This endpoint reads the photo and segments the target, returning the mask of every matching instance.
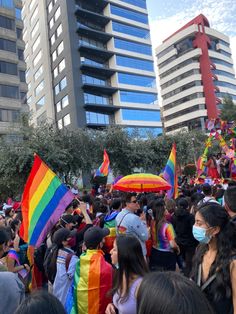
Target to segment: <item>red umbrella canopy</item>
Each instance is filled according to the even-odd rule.
[[[171,185],[162,178],[158,176],[152,174],[140,173],[141,174],[136,174],[128,175],[122,178],[117,182],[114,184],[113,189],[128,192],[156,192],[162,190],[167,190],[171,189]]]

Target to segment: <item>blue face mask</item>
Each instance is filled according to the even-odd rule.
[[[206,229],[201,227],[198,227],[194,225],[192,231],[194,238],[201,243],[208,244],[210,241],[211,240],[211,236],[206,235]]]

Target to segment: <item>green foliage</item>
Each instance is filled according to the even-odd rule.
[[[195,164],[188,164],[184,167],[184,171],[183,171],[186,176],[194,176],[196,173],[197,168],[196,168]]]
[[[223,106],[221,110],[220,117],[222,120],[227,121],[236,121],[236,104],[234,104],[232,97],[229,95],[227,95],[227,96],[223,98],[222,106],[223,104]]]
[[[177,146],[177,160],[179,164],[184,165],[191,163],[203,153],[206,136],[203,132],[185,132],[172,135],[155,137],[151,136],[145,140],[137,135],[128,135],[126,131],[120,127],[110,127],[102,131],[85,130],[79,129],[73,132],[66,130],[56,130],[50,125],[45,125],[37,128],[33,128],[24,123],[18,132],[14,132],[14,136],[2,138],[0,144],[0,192],[1,198],[11,194],[15,195],[21,194],[32,166],[34,153],[38,154],[58,176],[62,178],[66,183],[70,183],[73,177],[79,175],[82,171],[90,176],[101,164],[103,159],[103,151],[106,147],[111,163],[111,168],[115,176],[133,173],[134,168],[141,168],[145,171],[159,174],[166,164],[169,156],[172,145],[175,142]]]

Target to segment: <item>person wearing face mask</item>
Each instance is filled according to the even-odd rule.
[[[51,267],[56,270],[56,274],[55,279],[53,285],[53,294],[60,300],[63,305],[65,305],[67,295],[71,285],[74,276],[76,263],[78,259],[74,252],[71,248],[75,246],[76,238],[76,231],[71,231],[65,228],[62,228],[55,232],[53,238],[53,242],[56,246],[58,248],[54,250],[51,261]]]
[[[113,303],[111,303],[107,306],[105,314],[115,314],[117,310],[119,314],[136,314],[136,306],[137,292],[140,285],[143,277],[148,271],[147,264],[142,253],[142,248],[138,239],[132,235],[118,235],[113,245],[113,249],[111,251],[111,256],[112,264],[117,268],[117,272],[113,286],[112,292],[113,296]]]
[[[236,252],[233,243],[236,236],[234,223],[230,219],[224,208],[215,203],[209,203],[200,207],[195,217],[195,223],[193,227],[193,235],[200,244],[198,247],[194,257],[192,274],[192,278],[202,290],[211,304],[216,314],[221,314],[225,313],[230,314],[236,313]]]

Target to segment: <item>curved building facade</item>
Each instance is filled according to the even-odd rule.
[[[14,127],[19,127],[20,113],[28,108],[24,105],[27,91],[27,86],[25,82],[25,73],[26,67],[23,54],[25,45],[22,38],[23,23],[21,19],[21,12],[22,6],[21,1],[13,0],[0,0],[0,136],[10,132],[8,131]]]
[[[223,34],[211,28],[207,19],[203,15],[199,15],[164,41],[156,50],[158,69],[159,81],[161,93],[161,101],[164,127],[166,133],[174,132],[183,129],[205,129],[205,119],[214,119],[218,117],[223,96],[229,95],[236,101],[236,82],[231,53],[229,38]]]

